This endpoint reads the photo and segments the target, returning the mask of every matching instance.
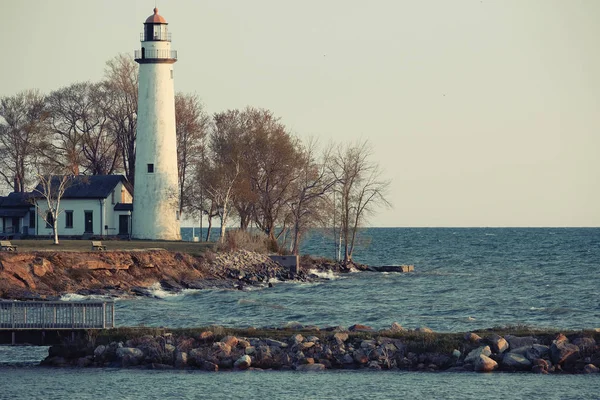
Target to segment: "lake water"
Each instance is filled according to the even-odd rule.
[[[210,290],[184,292],[175,296],[156,288],[157,299],[142,298],[117,300],[117,324],[180,327],[216,324],[235,326],[281,326],[291,322],[324,326],[360,323],[383,329],[395,321],[409,328],[426,326],[438,331],[465,331],[473,329],[522,324],[563,329],[600,328],[600,228],[543,228],[535,229],[499,228],[461,229],[443,228],[376,228],[364,230],[363,241],[365,246],[356,250],[355,260],[372,265],[414,264],[416,271],[408,274],[386,273],[356,273],[331,277],[329,281],[307,284],[277,283],[273,288],[245,291]],[[157,372],[133,370],[50,370],[29,365],[44,356],[44,349],[20,349],[0,347],[0,398],[165,398],[374,398],[442,398],[446,399],[489,398],[600,398],[600,376],[540,376],[531,374],[439,374],[335,371],[318,374],[302,374],[293,372],[207,373],[195,372]],[[316,231],[304,244],[302,252],[334,257],[333,239]],[[191,236],[191,231],[183,229],[183,237]]]

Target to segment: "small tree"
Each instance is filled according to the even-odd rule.
[[[38,186],[33,191],[33,197],[32,199],[35,203],[37,213],[46,223],[52,227],[53,237],[53,244],[59,245],[58,230],[58,219],[63,210],[60,209],[60,202],[66,190],[72,183],[74,179],[74,175],[70,174],[64,175],[49,175],[38,174],[39,182]],[[39,205],[37,198],[46,203],[46,208],[42,209]]]
[[[292,226],[291,253],[297,255],[299,251],[299,245],[303,234],[311,227],[319,225],[325,218],[326,205],[325,199],[326,195],[331,189],[335,181],[328,172],[326,163],[329,158],[330,150],[326,150],[318,161],[316,155],[318,146],[316,140],[310,139],[305,146],[302,147],[298,165],[298,179],[293,182],[289,204],[289,218]]]
[[[348,145],[339,149],[331,161],[330,170],[335,178],[334,192],[339,202],[339,209],[335,210],[339,215],[340,236],[344,252],[343,261],[346,265],[352,259],[357,237],[358,229],[366,217],[375,210],[376,206],[392,206],[385,197],[390,181],[381,179],[381,171],[378,164],[369,160],[372,150],[369,142],[365,141],[361,143]]]

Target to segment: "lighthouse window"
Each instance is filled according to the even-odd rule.
[[[147,164],[147,169],[148,173],[154,173],[154,164]]]
[[[173,78],[173,70],[170,70],[170,76],[172,80]]]

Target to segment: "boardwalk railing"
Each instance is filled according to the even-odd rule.
[[[22,330],[26,329],[30,330],[85,329],[105,329],[114,327],[114,314],[115,310],[113,301],[58,302],[0,301],[0,330]]]

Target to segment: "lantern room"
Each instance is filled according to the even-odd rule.
[[[167,29],[167,24],[166,20],[162,16],[158,14],[158,8],[154,8],[154,14],[147,18],[144,24],[144,31],[141,40],[144,41],[170,41],[170,36]]]

